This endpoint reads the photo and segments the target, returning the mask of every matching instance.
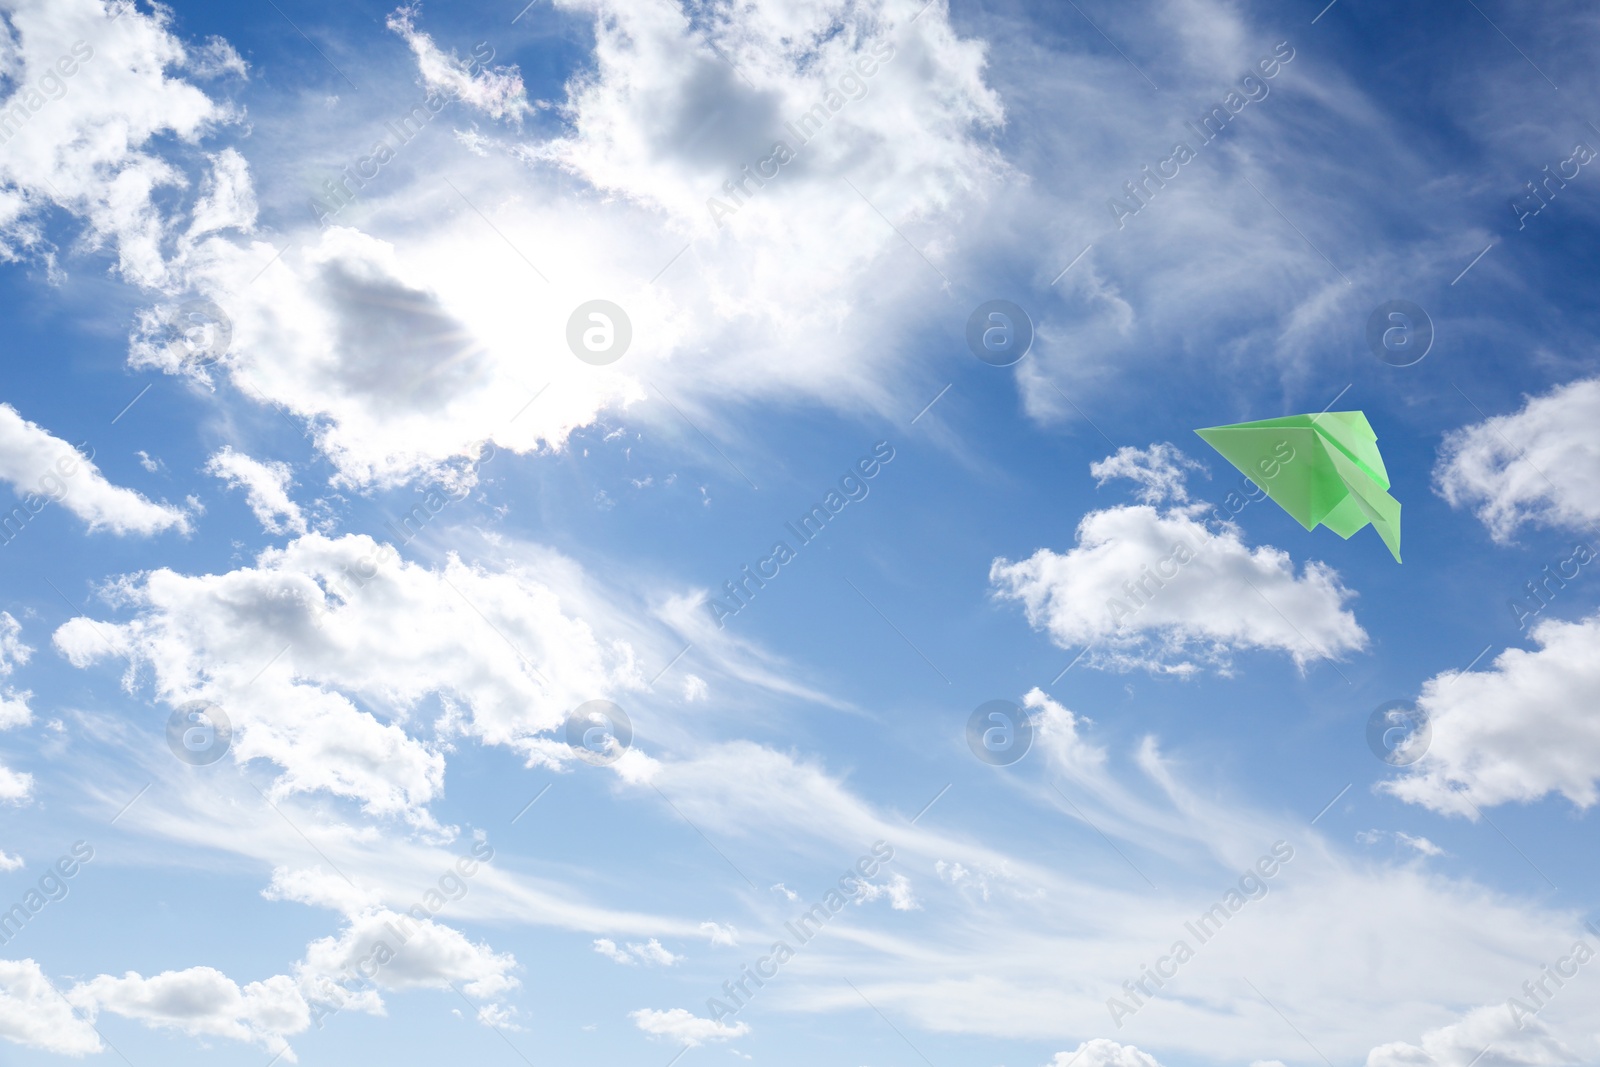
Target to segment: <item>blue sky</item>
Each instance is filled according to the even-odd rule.
[[[1594,350],[1595,17],[1558,5],[971,4],[916,0],[366,5],[1,0],[0,260],[11,357],[0,401],[0,936],[0,1046],[8,1063],[753,1063],[863,1067],[1547,1066],[1600,1062],[1593,808],[1600,797],[1599,375]],[[1403,510],[1401,565],[1373,531],[1307,531],[1192,433],[1195,428],[1328,410],[1366,413]],[[968,348],[968,319],[993,300],[1022,308],[1033,343],[1006,367]],[[1393,300],[1419,307],[1433,341],[1419,361],[1369,345],[1369,321]],[[1032,742],[985,762],[969,745],[969,717],[988,701],[1009,701]],[[1368,746],[1369,717],[1397,701],[1429,726],[1391,762]],[[568,721],[593,700],[623,709],[630,742],[576,749]],[[1198,547],[1132,615],[1110,604],[1181,545]],[[768,575],[735,615],[710,608],[750,567]],[[809,540],[791,529],[818,504],[830,517]]]

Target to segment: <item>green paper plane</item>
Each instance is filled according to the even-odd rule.
[[[1400,562],[1400,503],[1387,492],[1390,482],[1376,444],[1376,435],[1362,411],[1348,411],[1294,416],[1200,429],[1195,432],[1242,472],[1309,531],[1321,523],[1346,539],[1370,523],[1377,531],[1396,560]]]

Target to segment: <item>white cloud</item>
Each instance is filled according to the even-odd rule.
[[[1426,856],[1433,857],[1445,855],[1445,850],[1425,837],[1411,835],[1397,830],[1394,835],[1398,841]]]
[[[35,650],[21,641],[21,624],[8,612],[0,611],[0,679],[10,676],[17,666],[27,662]],[[7,684],[0,684],[0,731],[27,725],[32,722],[32,709],[29,703],[33,696],[30,690],[18,690]],[[34,780],[31,774],[16,772],[0,763],[0,802],[20,803],[31,798]],[[0,853],[0,869],[6,869],[4,861],[9,858]]]
[[[1492,417],[1447,435],[1434,471],[1435,489],[1454,507],[1471,507],[1496,541],[1509,541],[1524,523],[1591,532],[1600,520],[1600,438],[1594,431],[1600,420],[1600,377],[1575,381],[1542,396],[1529,398],[1517,413]]]
[[[8,612],[0,611],[0,678],[9,677],[17,666],[27,663],[34,649],[21,641],[21,624]],[[32,710],[28,703],[33,694],[29,690],[18,691],[8,684],[0,685],[0,731],[29,724],[32,720]]]
[[[1188,503],[1187,479],[1189,471],[1204,471],[1202,465],[1169,443],[1159,442],[1142,451],[1125,445],[1112,456],[1090,464],[1090,472],[1100,487],[1113,478],[1126,478],[1138,484],[1137,499],[1145,504],[1157,504],[1170,500],[1177,503]]]
[[[700,931],[708,935],[712,946],[735,946],[739,944],[737,931],[732,925],[725,925],[712,921],[707,921],[700,924]]]
[[[1028,841],[943,827],[940,819],[907,825],[908,812],[882,808],[857,796],[845,778],[787,753],[743,743],[715,746],[684,762],[664,761],[659,784],[685,818],[752,864],[811,856],[823,870],[880,838],[893,844],[895,867],[914,872],[944,861],[947,876],[919,893],[923,910],[850,909],[833,918],[824,955],[785,981],[791,1009],[817,1014],[847,1010],[861,1001],[838,977],[845,974],[882,1011],[934,1032],[1058,1041],[1062,1035],[1110,1032],[1106,996],[1179,937],[1199,953],[1179,979],[1125,1023],[1116,1040],[1141,1049],[1240,1064],[1270,1058],[1284,1049],[1282,1020],[1237,975],[1244,972],[1335,1061],[1360,1061],[1382,1035],[1422,1033],[1455,1005],[1494,1002],[1538,970],[1542,951],[1572,944],[1577,918],[1534,897],[1512,897],[1408,863],[1387,863],[1344,852],[1298,818],[1268,813],[1218,794],[1218,780],[1181,757],[1170,762],[1142,743],[1135,757],[1141,776],[1125,782],[1112,777],[1116,764],[1080,780],[1050,775],[1073,800],[1071,806],[1046,781],[1018,785],[1013,802],[1046,813],[1078,845],[1039,853]],[[1279,839],[1293,846],[1293,857],[1268,882],[1270,896],[1202,945],[1185,929]],[[1548,1009],[1550,1023],[1593,1024],[1592,1004],[1559,1000]],[[991,876],[989,899],[948,882],[955,865]],[[773,895],[770,914],[781,923],[794,905]],[[1146,886],[1129,862],[1148,873],[1162,872],[1160,889]],[[1060,982],[1063,959],[1073,959],[1074,982]],[[1182,780],[1187,772],[1202,777],[1193,789]],[[812,885],[801,897],[814,900],[823,887]],[[1140,803],[1121,812],[1126,795]]]
[[[104,974],[74,987],[66,997],[92,1017],[99,1011],[109,1011],[157,1027],[169,1027],[193,1036],[214,1036],[255,1043],[274,1052],[283,1046],[284,1035],[304,1031],[310,1024],[310,1009],[291,978],[281,975],[241,986],[213,967],[199,966],[179,971],[168,971],[146,978],[131,970],[120,978]],[[285,1058],[293,1062],[293,1052],[285,1052]]]
[[[606,938],[598,938],[593,941],[593,950],[619,964],[632,966],[638,963],[627,951],[618,948],[613,940]]]
[[[368,975],[376,986],[387,990],[446,989],[456,981],[467,994],[479,998],[493,998],[520,986],[514,973],[519,965],[511,953],[497,953],[485,943],[474,943],[456,929],[430,919],[419,919],[387,908],[374,908],[355,915],[338,935],[322,938],[308,944],[304,960],[295,966],[296,978],[307,999],[326,999],[326,978],[338,982],[347,976]],[[360,1002],[359,1010],[382,1010],[375,992]],[[385,946],[387,956],[378,953],[379,944]]]
[[[167,74],[187,60],[184,45],[169,32],[172,13],[160,5],[145,13],[128,4],[108,5],[97,0],[9,0],[6,13],[18,47],[11,70],[16,90],[0,107],[16,117],[0,163],[0,256],[41,255],[53,262],[54,254],[44,234],[44,217],[53,209],[63,209],[87,221],[86,245],[113,245],[121,272],[143,285],[159,286],[171,283],[162,248],[169,230],[157,200],[187,183],[182,171],[150,148],[169,139],[188,146],[231,114],[196,88]],[[70,68],[74,73],[63,78],[56,70]]]
[[[1028,710],[1039,744],[1054,768],[1076,779],[1102,778],[1106,757],[1105,750],[1087,741],[1082,735],[1080,727],[1088,724],[1088,720],[1081,719],[1038,687],[1034,687],[1023,696],[1023,707]]]
[[[27,801],[32,795],[34,779],[31,774],[24,772],[17,772],[0,764],[0,802],[19,803]]]
[[[1287,652],[1300,667],[1364,648],[1368,638],[1344,603],[1353,596],[1332,568],[1312,560],[1297,574],[1288,553],[1270,546],[1248,548],[1231,522],[1213,534],[1199,517],[1204,505],[1164,509],[1141,504],[1091,511],[1079,522],[1076,546],[1062,553],[1043,547],[1021,562],[998,558],[991,564],[990,579],[996,597],[1020,602],[1032,627],[1046,630],[1061,648],[1091,647],[1083,662],[1092,666],[1189,674],[1208,663],[1226,671],[1233,652],[1255,649]],[[1149,493],[1174,494],[1170,476],[1177,469],[1171,465],[1144,480]],[[1133,457],[1111,458],[1113,466],[1149,473],[1151,465],[1138,466]]]
[[[219,365],[251,400],[274,403],[312,423],[314,438],[346,484],[394,484],[415,476],[471,485],[471,463],[488,443],[517,453],[560,447],[573,430],[590,422],[608,405],[645,398],[641,385],[610,370],[595,371],[564,350],[565,298],[532,292],[513,323],[502,294],[507,264],[483,255],[482,234],[455,217],[436,220],[444,227],[395,244],[340,225],[307,235],[282,254],[265,240],[248,245],[211,241],[193,258],[198,284],[225,309],[231,328],[230,350]],[[211,374],[170,349],[166,321],[176,308],[162,305],[147,315],[131,344],[130,363],[176,373]],[[531,333],[546,349],[530,364],[527,348]],[[644,316],[639,301],[628,302],[636,321]]]
[[[18,1044],[64,1055],[78,1056],[103,1050],[100,1039],[92,1027],[77,1016],[69,1003],[44,974],[37,963],[31,959],[0,961],[0,1035]]]
[[[0,403],[0,479],[10,484],[25,499],[6,516],[8,536],[15,536],[9,524],[25,522],[37,509],[30,501],[42,504],[53,499],[88,524],[89,531],[107,529],[121,536],[133,533],[147,535],[170,529],[188,532],[189,524],[182,510],[163,504],[155,504],[133,490],[111,484],[93,463],[64,441],[23,417],[9,404]]]
[[[17,666],[28,663],[34,649],[20,641],[21,626],[9,612],[0,611],[0,676],[9,676]]]
[[[447,989],[457,982],[465,993],[476,998],[493,997],[518,988],[515,958],[471,941],[450,926],[370,904],[350,914],[338,935],[312,941],[291,975],[277,975],[241,986],[217,969],[203,965],[146,977],[130,970],[121,977],[102,975],[74,986],[59,1003],[64,1010],[68,1001],[93,1018],[98,1012],[108,1011],[157,1027],[174,1028],[192,1036],[214,1036],[258,1044],[295,1063],[297,1057],[285,1040],[308,1029],[313,1021],[343,1010],[383,1015],[385,1008],[380,990]],[[327,904],[327,894],[315,887],[320,877],[301,877],[279,870],[268,899],[297,899],[297,894]],[[22,1040],[4,1029],[5,1000],[0,999],[0,1033]],[[505,1010],[491,1004],[488,1018],[498,1019]]]
[[[1391,839],[1400,844],[1412,849],[1424,856],[1433,857],[1447,855],[1446,851],[1426,837],[1413,835],[1400,831],[1375,830],[1358,832],[1355,836],[1357,841],[1364,844],[1374,844],[1386,839]]]
[[[247,162],[238,151],[230,147],[208,157],[211,167],[203,180],[201,194],[192,211],[192,220],[186,236],[191,240],[208,233],[228,229],[250,232],[255,226],[257,207]]]
[[[857,882],[859,894],[854,902],[858,904],[874,901],[882,897],[887,896],[893,909],[899,911],[919,910],[921,906],[912,891],[909,879],[904,874],[894,873],[886,883]]]
[[[984,47],[955,37],[941,9],[929,10],[915,26],[906,26],[919,5],[883,0],[856,5],[824,1],[803,6],[769,2],[742,5],[736,19],[688,21],[672,4],[646,7],[606,0],[563,0],[563,6],[595,12],[597,74],[574,84],[566,108],[576,133],[538,150],[599,187],[659,207],[695,230],[712,226],[706,200],[713,195],[738,205],[722,184],[772,153],[772,143],[782,138],[796,154],[735,216],[741,230],[768,237],[795,227],[796,215],[832,203],[860,218],[853,194],[833,177],[844,172],[871,198],[893,185],[908,189],[891,208],[895,214],[922,214],[944,206],[1000,164],[972,133],[1004,118],[998,97],[983,83]],[[821,130],[803,142],[785,124],[816,131],[807,117],[821,103]],[[704,124],[707,109],[719,109],[722,120],[715,128]],[[815,235],[802,238],[804,245],[816,247]],[[839,93],[839,79],[852,79]],[[874,72],[864,77],[858,62]]]
[[[503,1030],[522,1031],[523,1027],[515,1023],[516,1011],[498,1003],[490,1003],[479,1006],[476,1016],[479,1024]]]
[[[916,808],[881,807],[856,795],[848,777],[794,754],[740,742],[698,747],[691,761],[663,759],[658,781],[679,812],[743,864],[771,870],[798,859],[833,878],[877,839],[892,842],[898,870],[932,870],[939,858],[990,878],[990,903],[931,879],[916,882],[921,910],[896,912],[885,902],[836,914],[811,961],[784,981],[794,1011],[830,1014],[860,1003],[837,976],[846,974],[882,1010],[939,1033],[987,1034],[1059,1043],[1064,1035],[1107,1033],[1106,992],[1183,931],[1273,840],[1289,839],[1296,855],[1271,882],[1271,896],[1206,944],[1183,981],[1204,983],[1205,997],[1164,994],[1132,1020],[1117,1039],[1141,1048],[1243,1063],[1283,1049],[1282,1022],[1234,975],[1245,972],[1335,1060],[1358,1062],[1381,1036],[1416,1034],[1438,1025],[1444,1006],[1492,1002],[1538,971],[1542,947],[1571,945],[1576,919],[1536,897],[1507,896],[1420,867],[1345,855],[1298,819],[1260,811],[1216,795],[1229,789],[1182,757],[1170,764],[1141,745],[1133,781],[1116,781],[1117,759],[1078,780],[1051,774],[1082,812],[1070,807],[1044,781],[1017,783],[1018,818],[1048,817],[1062,847],[1042,852],[1023,839],[906,819]],[[268,867],[305,842],[240,781],[219,805],[212,780],[183,785],[184,778],[142,800],[118,826],[167,834],[194,847],[227,849]],[[705,936],[699,922],[589,905],[518,874],[485,867],[459,905],[463,917],[491,923],[544,924],[624,941]],[[359,826],[317,823],[317,809],[289,800],[284,810],[339,867],[382,891],[390,912],[407,907],[429,872],[451,865],[450,854]],[[364,907],[361,895],[333,889],[333,876],[273,877],[285,894],[327,906]],[[763,926],[794,918],[794,905],[775,893],[752,903]],[[1148,890],[1117,851],[1154,876],[1160,863],[1161,890]],[[1569,1006],[1583,1018],[1583,1001],[1558,1001],[1547,1010],[1553,1027]],[[639,786],[635,796],[678,818],[652,790]],[[806,878],[803,900],[817,900],[829,883]],[[357,963],[372,947],[340,932]],[[1062,958],[1072,958],[1078,982],[1060,982]],[[1094,727],[1075,716],[1079,747]],[[104,797],[114,811],[132,791]],[[1202,777],[1193,791],[1179,778],[1186,772]],[[1141,803],[1122,811],[1127,795]]]
[[[1582,1063],[1585,1059],[1559,1041],[1538,1018],[1525,1018],[1519,1027],[1506,1005],[1496,1004],[1473,1008],[1461,1021],[1424,1033],[1420,1046],[1402,1042],[1390,1043],[1371,1049],[1364,1067],[1465,1067],[1473,1062],[1495,1067],[1562,1067]]]
[[[1404,845],[1425,856],[1446,856],[1445,850],[1425,837],[1418,837],[1402,830],[1360,830],[1354,838],[1364,845],[1375,845],[1380,841],[1390,838],[1400,845]]]
[[[391,31],[400,34],[413,51],[425,86],[431,91],[444,93],[488,114],[491,118],[518,120],[533,110],[526,99],[520,75],[515,67],[490,69],[470,73],[465,62],[439,49],[429,34],[416,30],[415,23],[419,5],[400,7],[388,17],[386,24]],[[474,48],[474,58],[480,62],[484,59]]]
[[[1401,799],[1440,811],[1475,815],[1463,802],[1484,806],[1512,802],[1529,802],[1556,791],[1581,808],[1591,808],[1600,798],[1600,722],[1591,711],[1600,701],[1600,614],[1577,622],[1544,620],[1529,631],[1537,649],[1505,649],[1487,670],[1468,673],[1450,671],[1425,681],[1417,703],[1430,722],[1431,738],[1426,753],[1401,776],[1380,786]]]
[[[0,871],[9,871],[21,869],[25,866],[25,861],[19,856],[14,856],[6,853],[0,849]]]
[[[288,490],[292,482],[292,471],[287,463],[257,460],[225,445],[222,450],[211,456],[206,466],[207,472],[224,480],[230,488],[243,489],[246,493],[248,506],[267,532],[277,534],[292,532],[303,534],[307,529],[304,517],[298,504],[289,497]]]
[[[229,42],[217,36],[207,37],[206,43],[188,52],[186,67],[199,78],[217,78],[230,75],[248,80],[248,66]]]
[[[308,421],[344,483],[385,484],[461,470],[487,443],[521,453],[557,448],[606,409],[651,400],[646,418],[678,418],[645,383],[648,379],[692,418],[706,407],[764,397],[786,403],[807,397],[856,410],[900,406],[900,379],[915,365],[897,324],[921,316],[926,291],[942,281],[907,249],[886,216],[938,261],[947,230],[931,218],[979,202],[1004,168],[986,135],[1003,117],[997,97],[984,85],[984,46],[955,36],[944,9],[895,0],[825,0],[800,11],[772,0],[740,6],[737,16],[687,19],[672,6],[583,1],[566,5],[595,18],[595,68],[569,80],[563,137],[528,143],[513,129],[471,134],[471,152],[442,138],[405,145],[419,170],[451,180],[410,183],[393,167],[340,222],[360,225],[298,230],[272,242],[213,239],[184,251],[184,282],[227,310],[234,343],[220,370],[250,399],[272,403]],[[525,106],[514,69],[467,73],[422,31],[409,7],[391,21],[415,51],[423,81],[493,115],[513,120]],[[711,220],[706,201],[747,162],[754,164],[814,105],[828,118],[824,129],[722,229]],[[633,323],[633,346],[614,368],[588,367],[566,349],[567,318],[598,291],[623,307]],[[166,305],[154,309],[130,344],[132,364],[205,377],[165,348]],[[874,328],[844,335],[839,326],[869,292]],[[620,277],[617,264],[651,261],[658,265]],[[751,88],[718,57],[719,51],[749,73]]]
[[[338,874],[325,872],[318,866],[310,868],[292,868],[277,866],[273,871],[269,885],[261,892],[264,899],[293,901],[311,906],[331,909],[352,917],[379,904],[380,900],[371,892],[360,890]]]
[[[277,975],[241,986],[213,967],[197,966],[146,978],[131,970],[121,977],[102,975],[74,986],[66,997],[89,1017],[106,1010],[152,1026],[178,1029],[192,1036],[214,1036],[258,1044],[296,1062],[286,1038],[307,1030],[311,1023],[342,1011],[384,1015],[384,991],[459,988],[473,998],[489,998],[518,989],[517,962],[510,953],[498,953],[430,917],[437,909],[467,896],[465,891],[430,904],[427,896],[405,913],[377,903],[378,894],[360,890],[319,869],[297,870],[278,868],[264,896],[273,900],[292,900],[342,911],[346,921],[337,934],[312,941],[289,975]],[[505,1008],[492,1004],[480,1020],[510,1018]]]
[[[641,962],[663,966],[671,966],[683,958],[664,948],[656,938],[649,938],[644,944],[628,943],[625,949],[620,948],[610,938],[600,938],[593,941],[593,950],[619,964],[628,965],[635,965]]]
[[[1129,1067],[1162,1067],[1155,1058],[1131,1045],[1126,1045],[1104,1038],[1097,1038],[1082,1042],[1074,1052],[1058,1052],[1047,1067]]]
[[[628,943],[628,948],[634,955],[648,963],[652,963],[662,966],[670,966],[684,958],[670,952],[662,946],[656,938],[649,938],[645,943],[641,944]]]
[[[681,1007],[663,1011],[642,1008],[629,1014],[639,1029],[654,1036],[666,1037],[690,1047],[697,1047],[708,1041],[727,1040],[749,1034],[749,1026],[741,1022],[729,1024],[698,1017]]]
[[[495,571],[467,565],[452,555],[437,571],[411,562],[362,534],[332,539],[314,533],[261,553],[255,566],[215,575],[186,576],[163,568],[123,580],[113,589],[113,602],[139,610],[130,622],[71,620],[56,631],[54,644],[78,667],[114,654],[149,672],[158,698],[172,704],[203,697],[224,706],[236,731],[230,755],[239,760],[268,759],[283,769],[276,794],[322,790],[359,801],[372,815],[401,815],[426,823],[425,807],[443,788],[443,737],[456,732],[516,749],[531,761],[555,765],[572,756],[564,741],[551,736],[572,708],[590,699],[644,688],[632,644],[596,633],[585,618],[606,617],[579,568],[555,554],[536,549]],[[460,711],[437,726],[437,740],[419,736],[411,715],[432,694],[453,702]]]

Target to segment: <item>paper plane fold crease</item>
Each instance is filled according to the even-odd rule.
[[[1400,561],[1400,503],[1387,492],[1390,482],[1376,444],[1376,435],[1362,411],[1346,411],[1284,417],[1201,429],[1195,432],[1308,530],[1323,524],[1345,539],[1371,523],[1396,560]]]

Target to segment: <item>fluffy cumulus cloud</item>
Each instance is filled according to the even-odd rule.
[[[496,953],[486,944],[473,942],[451,926],[383,908],[372,908],[355,915],[339,935],[312,941],[296,973],[308,997],[344,1006],[354,1003],[367,1010],[382,1009],[375,987],[396,990],[424,988],[445,989],[457,981],[470,996],[490,998],[515,989],[520,984],[513,974],[517,964],[511,953]],[[352,999],[346,987],[329,988],[352,978],[372,991],[363,999],[359,988]],[[358,975],[372,979],[365,983]]]
[[[1600,436],[1594,429],[1600,422],[1600,377],[1573,382],[1527,401],[1517,413],[1492,417],[1446,436],[1434,474],[1436,490],[1453,506],[1471,508],[1497,541],[1509,541],[1523,524],[1533,524],[1592,533],[1600,519]]]
[[[53,992],[33,961],[0,964],[0,1013],[0,1034],[22,1043],[68,1052],[96,1051],[99,1045],[66,1026],[47,1039],[22,1022],[24,1007],[48,1000],[43,1019],[59,1024],[60,1013],[76,1006],[91,1023],[98,1013],[107,1012],[198,1037],[211,1036],[258,1044],[292,1063],[298,1058],[286,1040],[339,1011],[385,1014],[382,992],[422,988],[447,990],[456,982],[469,997],[488,998],[516,989],[515,958],[471,941],[457,930],[430,919],[368,906],[351,915],[338,935],[313,941],[291,975],[277,975],[242,986],[215,968],[203,965],[146,977],[131,971],[121,976],[101,975],[72,987],[64,995]],[[491,1020],[505,1017],[507,1010],[492,1002],[481,1007]]]
[[[200,966],[178,971],[167,971],[147,978],[131,971],[120,977],[101,975],[73,988],[66,996],[92,1020],[100,1010],[137,1020],[151,1026],[176,1029],[191,1036],[213,1036],[260,1044],[276,1051],[282,1047],[282,1035],[306,1030],[310,1020],[308,1006],[291,978],[281,975],[241,986],[213,967]]]
[[[109,1013],[196,1037],[218,1037],[260,1045],[289,1063],[298,1059],[286,1039],[306,1031],[313,1023],[345,1009],[381,1015],[386,1011],[380,991],[422,988],[446,989],[456,982],[469,997],[486,998],[515,989],[514,958],[473,943],[451,927],[375,907],[353,917],[340,936],[314,941],[292,975],[279,975],[241,985],[213,967],[197,966],[146,977],[130,970],[121,976],[102,974],[60,992],[33,960],[0,960],[0,1036],[17,1043],[75,1057],[103,1048],[92,1024],[100,1013]],[[509,1019],[509,1009],[491,1002],[480,1006],[479,1017],[487,1026]]]
[[[226,446],[211,456],[206,467],[207,472],[223,480],[231,488],[245,491],[248,506],[267,532],[277,534],[288,532],[306,533],[307,526],[299,505],[290,497],[288,491],[293,481],[291,468],[284,462],[260,461]]]
[[[636,1026],[647,1034],[667,1038],[688,1047],[697,1047],[709,1041],[723,1041],[746,1035],[750,1030],[748,1024],[741,1022],[727,1023],[697,1016],[685,1009],[674,1008],[666,1010],[642,1009],[629,1013]]]
[[[8,0],[0,9],[5,44],[3,73],[11,91],[0,112],[0,256],[42,256],[54,263],[53,245],[46,233],[45,218],[52,210],[64,210],[85,221],[88,244],[113,248],[122,274],[141,285],[164,286],[173,283],[164,247],[171,236],[171,225],[157,202],[189,183],[182,168],[169,159],[171,144],[194,145],[200,136],[231,117],[228,110],[185,81],[168,75],[190,58],[184,44],[170,32],[171,10],[158,6],[143,12],[130,3],[101,0]]]
[[[517,749],[530,759],[553,763],[571,756],[564,742],[548,738],[572,708],[592,698],[644,686],[631,644],[596,632],[564,604],[561,592],[582,586],[570,563],[550,553],[494,571],[467,565],[453,556],[438,570],[407,562],[391,547],[360,534],[331,539],[314,533],[262,553],[254,566],[222,574],[187,576],[162,568],[118,582],[108,593],[112,602],[137,612],[129,622],[73,620],[56,630],[55,645],[80,667],[111,656],[128,660],[130,688],[148,673],[158,698],[172,704],[205,697],[225,707],[236,732],[231,752],[239,760],[265,759],[282,768],[277,794],[320,791],[357,800],[370,814],[429,821],[423,809],[442,790],[445,744],[458,733]],[[436,722],[420,721],[431,697],[443,708]]]
[[[348,484],[392,483],[423,474],[451,481],[467,477],[487,444],[523,453],[561,445],[573,430],[594,420],[603,407],[645,397],[640,385],[610,370],[588,367],[565,351],[564,321],[570,305],[555,322],[557,300],[536,291],[543,284],[529,275],[533,292],[512,297],[505,284],[512,268],[496,255],[485,256],[480,220],[458,202],[428,209],[451,214],[446,229],[402,243],[388,242],[346,226],[331,226],[283,253],[264,241],[245,246],[211,242],[202,271],[230,323],[229,351],[221,364],[247,398],[272,401],[312,424],[312,435]],[[210,375],[170,343],[167,322],[180,305],[158,305],[133,343],[131,359],[138,366]],[[530,335],[555,344],[530,362],[527,349]],[[530,330],[527,311],[549,329]],[[637,319],[642,306],[630,303]]]
[[[1252,649],[1287,652],[1300,667],[1365,648],[1367,636],[1345,604],[1353,596],[1330,567],[1312,560],[1297,571],[1288,553],[1270,546],[1248,547],[1236,525],[1225,522],[1214,532],[1203,519],[1205,506],[1135,504],[1091,511],[1078,523],[1076,545],[1063,553],[1044,547],[1025,560],[995,559],[989,577],[996,596],[1021,603],[1031,626],[1045,630],[1063,648],[1087,647],[1086,665],[1188,674],[1208,663],[1226,669],[1233,653]],[[1131,476],[1145,496],[1176,497],[1183,493],[1180,464],[1154,448],[1142,455],[1125,450],[1094,466],[1096,477]]]
[[[1105,1038],[1097,1038],[1081,1043],[1074,1052],[1058,1052],[1047,1067],[1162,1067],[1155,1058],[1131,1045],[1124,1045]]]
[[[511,1011],[491,999],[518,989],[517,962],[510,953],[499,953],[435,919],[435,914],[467,893],[469,883],[455,873],[474,871],[463,859],[436,880],[442,890],[429,892],[404,912],[382,905],[375,894],[316,869],[277,868],[263,895],[272,900],[288,900],[340,911],[345,922],[335,934],[312,941],[291,972],[241,984],[213,967],[202,965],[145,976],[131,970],[120,976],[101,974],[58,993],[33,961],[0,961],[0,1035],[20,1043],[71,1054],[100,1050],[92,1024],[99,1013],[109,1013],[196,1037],[217,1037],[259,1045],[289,1063],[298,1059],[287,1040],[343,1010],[385,1015],[384,992],[457,987],[469,997],[490,1001],[479,1006],[479,1020],[500,1025]],[[492,851],[478,846],[473,854],[492,857]]]
[[[10,484],[23,500],[3,518],[5,539],[9,539],[48,502],[56,502],[87,523],[91,531],[104,529],[120,535],[135,534],[148,535],[171,529],[189,531],[187,516],[177,507],[154,503],[135,491],[109,482],[95,465],[65,441],[23,417],[9,404],[0,403],[0,479]]]
[[[924,5],[905,0],[870,0],[866,3],[719,3],[690,22],[677,4],[643,6],[606,0],[563,0],[562,6],[595,13],[596,73],[572,82],[565,108],[572,134],[532,150],[604,190],[657,207],[688,231],[705,233],[728,225],[755,238],[800,234],[818,208],[836,207],[865,220],[859,198],[841,178],[853,180],[869,200],[895,186],[903,190],[887,208],[893,217],[918,216],[946,208],[1002,165],[975,134],[1004,120],[998,96],[984,83],[984,45],[958,37],[937,6],[912,23]],[[801,239],[810,250],[819,248],[815,236]]]
[[[476,942],[436,917],[469,894],[481,864],[465,855],[434,879],[433,886],[409,906],[389,907],[377,893],[358,889],[341,877],[313,869],[277,868],[263,895],[272,900],[289,900],[341,912],[345,925],[333,935],[312,941],[293,970],[296,987],[310,1005],[313,1023],[344,1010],[384,1015],[383,992],[416,989],[448,989],[454,984],[471,997],[490,1000],[516,990],[520,984],[514,973],[519,966],[513,954],[496,952],[486,943]],[[480,842],[471,852],[480,859],[493,858],[493,850]],[[506,1010],[492,1003],[482,1006],[497,1020]]]
[[[32,959],[0,960],[0,1035],[18,1044],[64,1055],[78,1056],[102,1051],[102,1043],[92,1026],[74,1013],[73,1006],[43,973],[39,965]]]
[[[526,107],[515,68],[492,68],[441,51],[408,7],[388,23],[412,48],[424,86],[475,110],[492,124],[460,142],[418,139],[403,146],[409,160],[450,180],[410,184],[392,167],[379,180],[345,179],[360,203],[318,231],[310,222],[272,242],[215,236],[189,243],[172,262],[185,284],[224,308],[232,333],[220,370],[250,400],[274,403],[304,420],[347,484],[387,483],[467,469],[486,444],[523,453],[557,447],[608,408],[666,396],[691,416],[711,402],[805,397],[855,408],[899,406],[898,380],[913,363],[898,325],[941,279],[941,233],[928,221],[978,201],[1003,168],[985,137],[1003,118],[997,97],[984,85],[984,46],[954,33],[942,8],[891,0],[794,6],[769,1],[683,15],[671,4],[570,3],[595,24],[595,67],[569,81],[558,135],[530,142],[516,123]],[[568,347],[569,317],[600,292],[630,317],[632,342],[622,363],[600,368],[579,361]],[[153,307],[130,344],[133,365],[210,376],[169,342],[176,298]],[[840,324],[870,291],[881,327],[841,334]]]
[[[1444,673],[1425,682],[1416,704],[1427,715],[1432,735],[1426,753],[1401,776],[1383,786],[1397,797],[1444,812],[1473,814],[1464,801],[1480,806],[1529,801],[1557,792],[1583,809],[1600,801],[1600,720],[1592,713],[1600,699],[1600,614],[1576,622],[1545,620],[1530,630],[1537,649],[1508,649],[1499,654],[1487,671]]]
[[[33,795],[34,779],[30,773],[16,771],[0,763],[0,802],[17,803],[25,802]]]

